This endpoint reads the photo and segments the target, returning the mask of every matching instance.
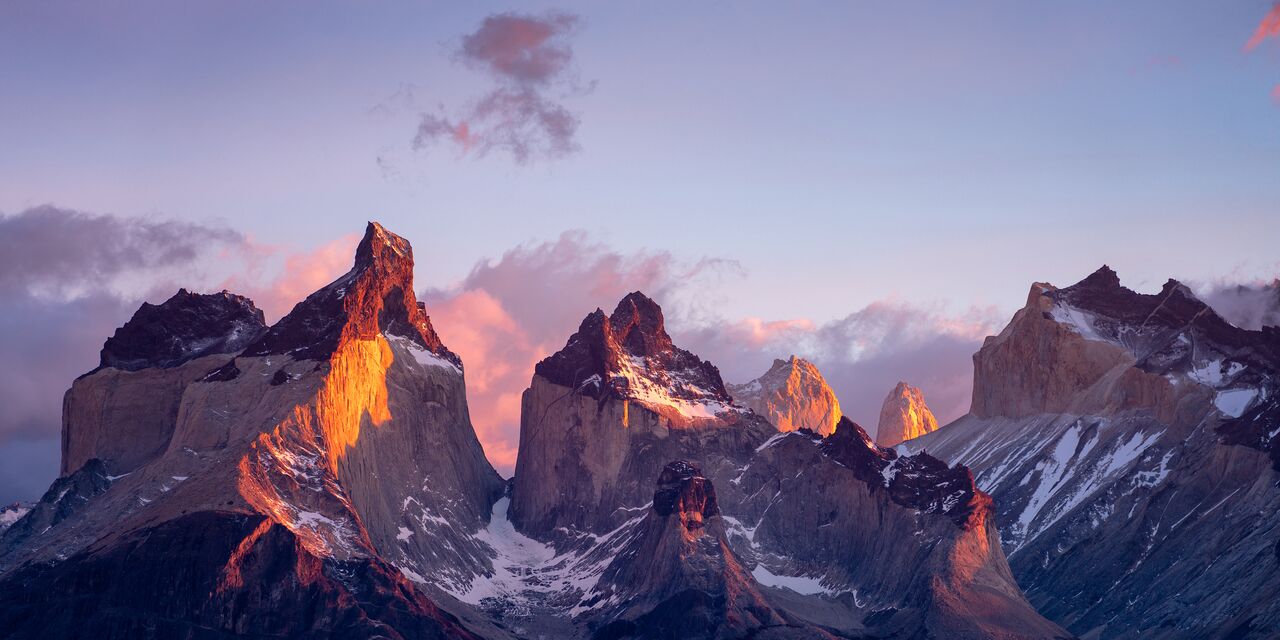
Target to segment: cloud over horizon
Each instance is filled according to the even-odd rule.
[[[443,140],[453,143],[461,155],[473,154],[482,157],[495,150],[505,150],[518,163],[523,164],[540,157],[550,159],[563,157],[580,149],[575,138],[580,118],[559,102],[561,96],[580,92],[570,72],[573,55],[568,39],[578,25],[578,17],[558,11],[537,15],[508,12],[487,16],[476,31],[465,36],[454,55],[456,61],[487,73],[498,85],[452,116],[442,106],[438,112],[421,114],[413,144],[415,150],[424,150]]]
[[[60,450],[62,396],[75,378],[96,366],[103,342],[145,302],[160,303],[181,287],[208,293],[226,288],[250,297],[274,320],[307,295],[349,268],[357,238],[344,236],[309,253],[256,243],[242,233],[223,226],[176,221],[168,218],[116,216],[43,205],[0,217],[0,294],[6,301],[0,313],[0,403],[5,409],[0,415],[0,503],[39,497],[57,474]]]
[[[714,311],[717,285],[726,277],[744,277],[743,269],[733,261],[706,257],[685,262],[666,252],[622,253],[576,230],[551,241],[522,244],[494,260],[481,260],[461,283],[447,289],[426,290],[422,295],[434,325],[447,345],[464,359],[472,421],[492,463],[506,474],[513,470],[518,442],[520,398],[538,361],[561,348],[585,315],[599,307],[608,312],[627,293],[640,289],[662,305],[670,334],[678,345],[717,365],[728,382],[744,382],[763,374],[773,360],[795,354],[814,361],[836,391],[848,415],[872,432],[883,399],[900,378],[922,388],[939,419],[950,420],[968,411],[972,381],[971,356],[984,337],[1003,324],[993,309],[977,309],[958,315],[892,300],[874,302],[839,319],[823,323],[801,318],[767,321],[756,318],[723,318]]]
[[[0,312],[0,401],[0,420],[0,501],[37,498],[57,474],[60,447],[61,397],[74,378],[97,365],[99,351],[105,339],[130,316],[143,299],[166,299],[182,284],[198,278],[200,259],[243,251],[249,246],[243,235],[227,228],[155,218],[133,218],[89,213],[46,205],[0,217],[0,294],[6,301]]]

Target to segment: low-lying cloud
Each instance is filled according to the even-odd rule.
[[[639,289],[662,304],[675,343],[718,365],[728,381],[743,382],[762,374],[774,359],[796,354],[816,362],[840,397],[847,413],[872,431],[883,399],[900,378],[923,388],[931,406],[943,421],[960,416],[968,410],[972,381],[971,355],[1000,323],[993,310],[974,310],[957,316],[940,309],[922,308],[898,301],[876,302],[835,321],[819,323],[806,319],[763,320],[758,318],[726,319],[699,302],[716,298],[716,290],[725,278],[743,277],[742,268],[734,261],[712,258],[683,261],[666,252],[619,252],[578,232],[567,232],[554,241],[526,244],[504,253],[500,259],[481,261],[458,286],[423,292],[433,323],[446,343],[464,359],[473,423],[491,461],[505,474],[513,470],[518,442],[520,395],[528,385],[536,362],[562,347],[584,316],[598,307],[608,311],[628,292]]]
[[[158,301],[169,297],[179,286],[199,279],[200,261],[231,253],[240,255],[250,247],[243,235],[227,228],[155,218],[134,218],[94,214],[51,206],[40,206],[0,217],[0,294],[5,300],[0,317],[0,407],[0,502],[38,497],[57,473],[60,445],[61,397],[73,379],[96,366],[103,341],[146,299]]]
[[[1280,278],[1268,284],[1259,283],[1249,284],[1222,284],[1200,287],[1197,295],[1227,321],[1242,328],[1256,330],[1264,326],[1280,326]]]
[[[878,301],[836,320],[822,323],[799,319],[766,322],[758,319],[728,320],[682,329],[676,336],[684,346],[717,364],[728,381],[744,382],[765,373],[773,359],[796,355],[815,362],[840,399],[844,413],[874,434],[882,401],[900,379],[922,389],[930,407],[944,424],[968,412],[972,386],[972,357],[985,337],[997,331],[1004,320],[994,309],[973,309],[957,316],[941,308],[926,308],[899,301]]]
[[[488,74],[497,86],[452,115],[442,107],[438,112],[421,114],[413,144],[414,150],[425,150],[443,141],[450,143],[463,155],[482,157],[495,150],[507,151],[517,163],[526,163],[537,158],[561,158],[579,149],[576,139],[580,118],[559,101],[565,96],[580,92],[571,72],[573,52],[568,40],[578,25],[577,16],[556,12],[540,15],[504,13],[487,16],[477,30],[463,37],[454,55],[457,61]]]

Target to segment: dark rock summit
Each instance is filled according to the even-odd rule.
[[[148,368],[170,368],[207,355],[237,352],[261,336],[266,329],[263,313],[247,298],[224,291],[216,294],[199,294],[180,289],[175,295],[159,305],[144,303],[127,323],[118,329],[105,343],[101,352],[100,366],[132,371]]]
[[[713,365],[674,345],[666,331],[662,310],[654,301],[638,291],[624,297],[609,317],[599,309],[587,316],[563,349],[539,362],[535,368],[535,374],[556,385],[576,389],[583,386],[582,392],[593,397],[610,397],[615,398],[644,397],[651,385],[659,387],[673,398],[692,401],[727,403],[731,401],[718,369]]]
[[[681,460],[670,463],[664,468],[657,481],[658,487],[653,494],[653,511],[660,516],[679,515],[684,526],[688,529],[700,528],[706,519],[719,514],[714,487],[697,466],[690,462]]]

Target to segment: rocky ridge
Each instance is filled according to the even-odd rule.
[[[1140,294],[1123,287],[1111,269],[1104,267],[1075,285],[1061,289],[1040,282],[1032,286],[1026,306],[974,356],[975,382],[972,413],[941,429],[902,446],[973,468],[978,486],[994,495],[1002,544],[1017,578],[1038,610],[1080,636],[1113,638],[1270,637],[1280,632],[1274,531],[1280,530],[1280,504],[1274,435],[1280,425],[1275,412],[1280,348],[1275,327],[1252,331],[1230,325],[1181,284],[1171,280],[1157,294]]]
[[[652,637],[675,623],[698,629],[697,637],[783,634],[786,638],[830,633],[893,637],[929,633],[958,637],[1045,638],[1067,634],[1036,614],[1022,597],[998,548],[990,499],[976,490],[967,468],[949,466],[925,454],[904,457],[875,445],[861,428],[845,418],[827,439],[808,429],[783,432],[762,417],[733,403],[696,422],[656,404],[655,396],[681,401],[720,387],[713,368],[669,343],[656,303],[632,293],[614,313],[629,318],[633,309],[644,309],[647,321],[622,323],[656,335],[616,337],[613,317],[591,313],[563,350],[540,363],[524,396],[520,452],[511,497],[511,523],[528,544],[542,544],[539,562],[528,565],[527,592],[516,589],[492,598],[491,610],[524,610],[528,616],[505,619],[504,624],[536,629],[538,616],[565,617],[603,637]],[[670,376],[664,395],[628,393],[634,386],[604,382],[626,377],[628,362],[685,362],[705,376],[692,394],[684,386],[692,375]],[[548,583],[556,586],[533,599],[526,593]],[[643,580],[649,573],[680,579]],[[975,609],[992,613],[975,620]],[[688,610],[691,621],[674,612]]]

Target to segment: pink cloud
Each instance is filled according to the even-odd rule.
[[[513,472],[518,438],[521,394],[529,385],[536,362],[561,348],[586,315],[599,306],[610,310],[627,293],[640,289],[662,300],[669,315],[681,306],[677,301],[689,289],[724,271],[737,269],[732,262],[708,259],[686,264],[665,252],[621,253],[588,238],[582,231],[569,231],[553,241],[522,244],[503,253],[499,259],[479,261],[464,280],[453,287],[424,291],[422,296],[434,325],[446,344],[463,359],[472,421],[490,460],[503,474]]]
[[[230,275],[218,286],[249,297],[263,311],[269,324],[283,316],[308,295],[331,282],[351,268],[355,249],[360,239],[360,235],[348,234],[310,250],[301,251],[286,247],[250,242],[246,270]],[[266,277],[264,264],[274,260],[282,262],[279,271],[274,277]]]
[[[580,92],[569,72],[573,53],[567,41],[578,21],[574,15],[552,12],[540,16],[512,13],[487,16],[476,31],[463,37],[456,59],[470,66],[486,70],[498,85],[452,115],[442,107],[439,112],[421,114],[412,145],[415,150],[425,150],[440,140],[452,141],[462,155],[473,153],[479,158],[495,150],[507,151],[518,163],[525,163],[536,157],[559,158],[578,150],[576,134],[580,118],[548,94],[555,88],[560,95]]]
[[[1254,49],[1266,39],[1270,37],[1280,36],[1280,2],[1273,4],[1270,10],[1260,23],[1254,33],[1246,44],[1244,49],[1249,50]]]
[[[449,347],[463,359],[464,364],[470,414],[477,433],[492,464],[509,474],[514,468],[517,453],[521,398],[535,364],[550,353],[550,345],[536,341],[507,311],[499,300],[483,289],[468,290],[441,300],[429,308],[433,325],[443,334]]]

